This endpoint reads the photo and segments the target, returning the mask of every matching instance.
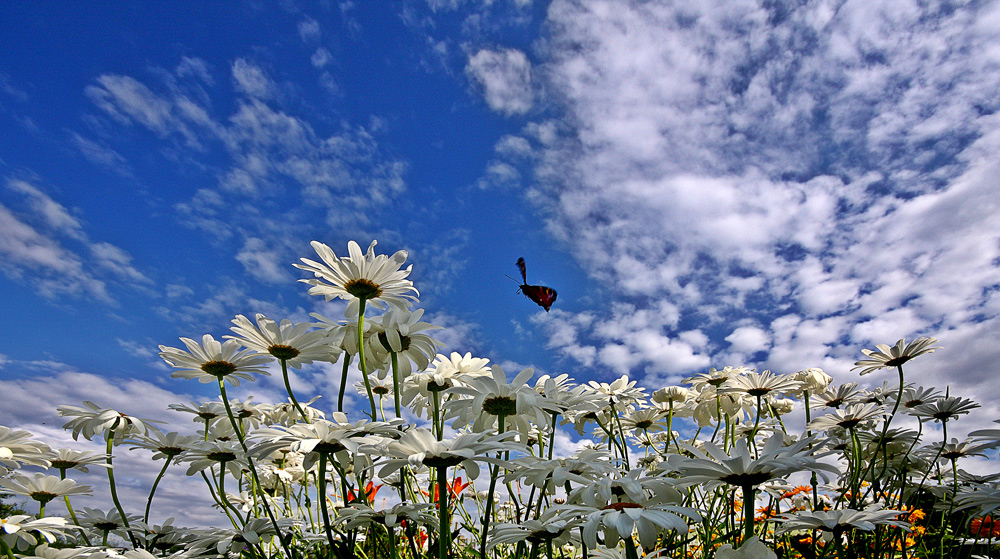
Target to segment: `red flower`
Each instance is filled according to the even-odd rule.
[[[463,477],[457,477],[452,483],[446,483],[448,487],[450,499],[453,501],[457,499],[464,489],[470,485],[469,483],[463,483]],[[434,492],[432,502],[437,502],[439,497],[439,487],[436,483],[434,486]]]
[[[375,485],[370,480],[365,487],[365,495],[364,502],[369,505],[372,505],[375,497],[378,491],[382,486],[383,484]],[[348,492],[348,502],[355,502],[357,499],[353,491],[349,489]]]

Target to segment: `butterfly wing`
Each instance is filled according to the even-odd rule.
[[[543,308],[548,312],[551,306],[555,301],[558,293],[553,289],[545,286],[529,285],[525,285],[520,286],[523,294],[531,300]]]
[[[522,256],[517,260],[516,264],[519,269],[522,276],[522,283],[526,285],[526,265]]]

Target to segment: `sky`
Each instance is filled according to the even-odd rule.
[[[70,445],[54,407],[92,400],[136,415],[178,423],[165,404],[216,398],[210,387],[170,377],[156,347],[203,334],[225,335],[236,313],[306,321],[311,311],[337,317],[343,308],[309,295],[293,262],[315,256],[309,241],[319,240],[344,255],[349,239],[388,255],[405,248],[426,320],[438,325],[442,351],[472,352],[516,372],[523,368],[605,382],[626,375],[653,389],[715,367],[744,365],[784,373],[820,366],[839,382],[895,382],[888,372],[860,378],[850,370],[863,348],[923,336],[936,336],[942,349],[907,366],[907,380],[978,400],[984,407],[958,431],[986,427],[1000,412],[1000,275],[1000,2],[804,1],[405,0],[388,2],[286,2],[102,4],[4,3],[0,8],[0,386],[4,394],[0,423]],[[339,380],[339,366],[309,368],[292,380],[298,394],[317,394],[332,405]],[[517,257],[526,259],[528,283],[551,286],[560,294],[548,314],[516,292]],[[242,386],[238,396],[280,401],[281,375]],[[140,496],[148,479],[137,474],[128,490]]]

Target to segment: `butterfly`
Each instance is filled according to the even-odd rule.
[[[523,257],[518,259],[516,264],[521,273],[523,283],[519,287],[518,292],[522,293],[529,299],[545,309],[547,313],[551,306],[556,301],[557,293],[554,289],[544,286],[532,285],[528,285],[526,279],[526,266]]]

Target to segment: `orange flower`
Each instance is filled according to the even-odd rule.
[[[1000,537],[1000,523],[987,514],[987,516],[975,518],[970,522],[970,534],[978,538],[995,538]]]
[[[796,487],[791,490],[785,492],[781,497],[781,499],[786,499],[802,493],[810,493],[812,490],[812,486],[801,485]]]

